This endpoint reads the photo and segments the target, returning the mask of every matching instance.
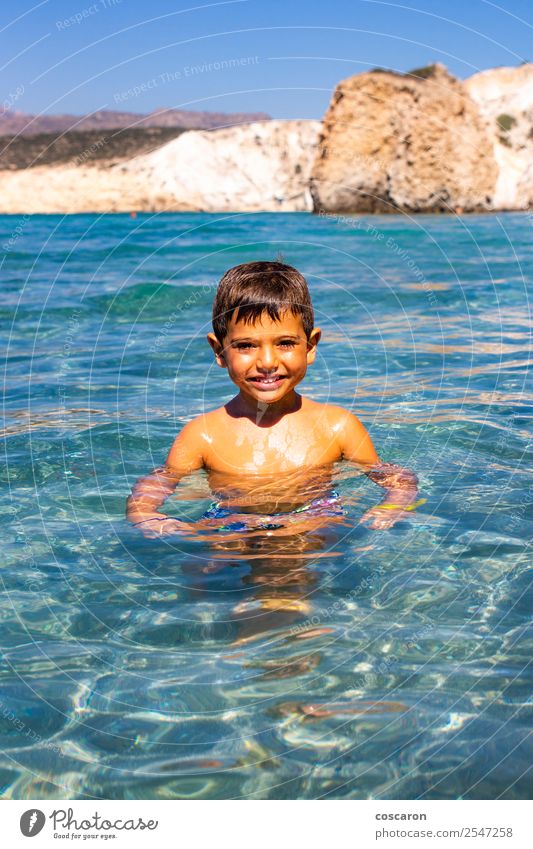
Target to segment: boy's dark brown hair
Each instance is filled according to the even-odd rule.
[[[279,321],[282,313],[288,311],[301,317],[307,339],[314,326],[314,318],[311,300],[306,280],[300,272],[293,267],[277,261],[268,262],[264,261],[240,264],[228,270],[221,279],[216,294],[213,306],[213,330],[218,340],[222,343],[227,333],[228,324],[237,309],[238,318],[246,323],[254,323],[265,311],[273,321]]]

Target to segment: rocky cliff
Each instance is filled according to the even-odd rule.
[[[323,123],[317,157],[312,173],[311,188],[316,211],[343,212],[446,212],[458,208],[464,211],[479,211],[492,209],[498,175],[491,135],[477,105],[468,94],[462,83],[450,75],[442,65],[435,65],[405,75],[384,71],[373,71],[348,78],[337,86]]]
[[[351,77],[338,84],[322,125],[316,121],[261,121],[206,131],[180,131],[176,128],[130,128],[104,132],[95,130],[0,140],[0,213],[49,213],[151,211],[232,211],[415,212],[484,211],[533,207],[533,64],[516,67],[479,72],[464,83],[451,76],[441,64],[404,74],[378,70]]]
[[[493,203],[496,209],[526,209],[533,206],[533,64],[529,63],[516,68],[499,68],[480,72],[465,81],[465,89],[477,105],[486,122],[487,130],[491,137],[493,152],[498,171]]]
[[[64,163],[0,172],[0,212],[17,213],[58,213],[146,211],[292,211],[312,209],[309,183],[320,124],[316,121],[266,121],[218,130],[185,132],[152,152],[120,161],[104,159],[105,146],[100,150],[98,163],[79,156]]]
[[[308,187],[320,125],[317,121],[270,121],[209,132],[188,132],[151,154],[135,159],[121,167],[122,172],[136,178],[141,172],[146,185],[154,186],[159,198],[164,198],[168,208],[210,211],[300,211],[313,209]]]

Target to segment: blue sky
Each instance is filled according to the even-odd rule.
[[[533,6],[530,0],[406,0],[402,4],[380,0],[332,0],[311,5],[310,0],[233,0],[229,2],[109,0],[4,0],[0,13],[0,33],[3,98],[14,110],[35,113],[86,113],[103,108],[145,113],[160,107],[229,112],[263,111],[280,118],[320,118],[327,107],[333,88],[340,79],[378,66],[406,71],[438,60],[462,79],[484,68],[533,61]]]

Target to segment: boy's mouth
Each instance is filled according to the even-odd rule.
[[[271,390],[279,387],[286,376],[276,374],[274,375],[261,375],[249,378],[248,381],[258,388],[265,390]]]

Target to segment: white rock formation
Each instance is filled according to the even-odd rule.
[[[93,212],[117,212],[152,208],[143,204],[142,200],[147,201],[147,194],[140,185],[111,168],[96,167],[87,165],[77,166],[70,164],[41,166],[13,171],[0,171],[0,213],[19,214],[59,213],[63,214]]]
[[[167,199],[167,205],[172,208],[214,212],[229,211],[281,211],[312,210],[312,204],[308,187],[311,168],[315,154],[320,121],[257,121],[248,125],[213,131],[193,131],[185,133],[156,151],[134,159],[120,167],[123,173],[142,176],[158,195]]]
[[[0,213],[55,213],[156,211],[300,211],[313,209],[308,186],[321,122],[296,120],[292,121],[268,121],[211,131],[189,131],[152,152],[109,167],[69,164],[0,172]]]
[[[493,202],[494,209],[526,209],[533,205],[533,63],[528,63],[516,68],[506,67],[487,70],[474,75],[464,82],[464,86],[486,120],[493,144],[498,173]]]

